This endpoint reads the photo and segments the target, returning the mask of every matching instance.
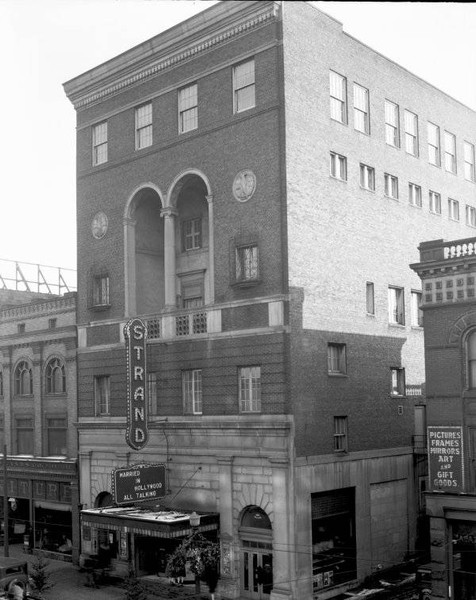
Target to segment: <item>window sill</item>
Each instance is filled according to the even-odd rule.
[[[253,287],[258,285],[261,283],[261,279],[252,279],[254,280],[250,280],[236,281],[230,285],[235,288],[244,288]]]
[[[429,213],[435,216],[440,217],[442,216],[442,213],[441,212],[431,211],[430,209]]]
[[[396,394],[390,393],[390,398],[393,399],[405,399],[407,396],[404,394]]]
[[[46,392],[45,395],[46,397],[53,398],[65,398],[67,397],[67,393],[65,392]]]
[[[421,210],[422,209],[422,205],[420,205],[414,204],[409,202],[409,206],[414,208],[417,209]]]
[[[339,181],[343,183],[347,183],[347,179],[343,179],[332,175],[333,174],[329,174],[330,178],[335,181]]]
[[[337,372],[328,372],[328,376],[330,377],[341,378],[348,378],[348,374],[347,373]]]
[[[402,329],[403,331],[406,327],[405,324],[395,323],[388,323],[388,327],[391,328]]]
[[[347,127],[348,126],[348,122],[340,121],[342,120],[335,119],[331,116],[330,118],[331,122],[338,123],[342,125]]]
[[[366,316],[370,318],[375,319],[376,317],[375,313],[371,313],[367,312],[366,315]]]
[[[412,330],[423,331],[424,327],[421,325],[412,325],[411,328]]]
[[[108,310],[111,308],[111,304],[100,304],[96,305],[93,305],[89,307],[89,310],[91,310],[95,312],[99,312]]]
[[[368,188],[361,185],[359,186],[361,190],[368,192],[375,193],[376,190],[374,189]]]
[[[401,200],[397,197],[394,197],[384,194],[384,198],[392,200],[399,203],[400,201]]]

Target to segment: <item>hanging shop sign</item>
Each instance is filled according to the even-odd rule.
[[[118,505],[128,504],[137,502],[154,500],[165,496],[166,490],[166,474],[165,465],[161,464],[149,464],[145,463],[112,470],[112,487],[114,502]]]
[[[135,450],[141,450],[146,446],[149,437],[148,428],[148,417],[146,355],[147,327],[140,318],[133,318],[124,326],[124,334],[126,346],[127,372],[127,418],[126,441],[129,446]]]
[[[460,492],[464,491],[463,450],[463,438],[462,427],[458,426],[428,426],[427,430],[429,475],[430,489],[434,491]]]

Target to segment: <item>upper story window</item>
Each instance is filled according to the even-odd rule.
[[[369,95],[369,90],[355,83],[354,84],[354,128],[359,131],[368,134],[370,133]]]
[[[446,171],[456,174],[457,170],[456,159],[456,138],[454,134],[444,131],[445,153],[445,167]]]
[[[397,324],[404,325],[405,323],[404,296],[404,292],[403,288],[390,286],[388,289],[388,303],[389,319],[389,323],[393,324]]]
[[[25,333],[26,329],[26,327],[25,323],[19,323],[17,326],[17,332],[18,334],[22,334]]]
[[[399,195],[398,190],[398,178],[392,175],[386,173],[384,176],[384,185],[385,195],[390,198],[394,199],[398,199]]]
[[[138,150],[152,145],[153,141],[152,109],[152,104],[148,103],[135,109],[135,148]]]
[[[411,291],[411,326],[423,327],[423,312],[421,309],[422,293],[418,291]]]
[[[430,190],[429,193],[429,208],[430,212],[441,215],[441,196],[440,194]]]
[[[418,156],[418,119],[417,115],[405,109],[404,114],[405,136],[405,148],[406,152],[414,156]]]
[[[361,187],[370,191],[375,191],[375,168],[362,164],[360,164],[360,185]]]
[[[474,330],[469,336],[467,340],[467,350],[468,372],[468,386],[471,390],[476,388],[476,330]]]
[[[411,183],[409,183],[409,203],[414,206],[421,208],[422,206],[422,192],[421,187],[415,184]]]
[[[460,217],[459,206],[459,201],[458,201],[454,199],[448,198],[448,215],[450,219],[455,221],[459,221]]]
[[[157,403],[157,373],[153,372],[147,372],[147,379],[148,385],[147,389],[148,393],[148,409],[150,415],[156,415],[158,410]]]
[[[348,447],[347,440],[347,423],[348,419],[347,416],[338,416],[334,418],[334,452],[346,452]]]
[[[0,397],[4,395],[3,380],[3,372],[0,368]]]
[[[328,374],[338,374],[342,375],[347,373],[346,356],[346,345],[339,343],[328,343]]]
[[[94,388],[95,408],[95,412],[96,416],[104,416],[110,414],[110,376],[94,376]]]
[[[101,274],[93,276],[92,303],[93,307],[110,306],[110,301],[109,276],[106,274]]]
[[[347,123],[347,81],[345,77],[333,71],[330,71],[330,115],[332,119],[345,124]]]
[[[400,147],[400,134],[399,113],[399,109],[398,105],[390,101],[386,100],[385,103],[385,128],[386,144],[396,147]]]
[[[439,167],[441,164],[441,157],[440,134],[440,128],[432,123],[428,121],[428,157],[429,163]]]
[[[239,400],[240,412],[261,412],[261,366],[252,366],[250,367],[243,367],[239,369]]]
[[[475,149],[474,145],[464,141],[464,168],[465,178],[469,181],[476,181],[475,166]]]
[[[182,222],[182,236],[183,250],[187,251],[199,249],[202,247],[202,221],[200,217],[197,218],[189,219]]]
[[[198,88],[197,83],[178,90],[178,107],[179,129],[179,133],[184,133],[198,128]]]
[[[390,392],[392,396],[405,396],[405,370],[402,368],[391,368],[391,388]]]
[[[32,417],[24,417],[19,417],[15,418],[15,429],[14,433],[16,450],[17,454],[26,455],[34,455],[34,421]]]
[[[233,108],[235,114],[252,108],[255,106],[255,61],[253,59],[237,65],[233,69]]]
[[[472,227],[476,227],[476,208],[472,206],[468,205],[466,205],[466,221],[467,225]]]
[[[28,362],[24,361],[20,361],[17,366],[14,373],[14,385],[15,395],[21,396],[30,395],[33,393],[33,385],[32,370]]]
[[[45,375],[46,381],[46,394],[53,394],[64,393],[66,390],[66,380],[64,364],[57,358],[53,358],[48,362]]]
[[[197,415],[202,414],[202,369],[193,369],[182,371],[182,391],[184,414],[195,414]]]
[[[107,121],[93,126],[92,137],[93,152],[92,161],[93,166],[99,165],[108,161],[108,126]]]
[[[51,318],[49,319],[48,320],[48,328],[51,329],[55,329],[57,326],[57,318]]]
[[[366,311],[368,315],[375,315],[375,304],[374,283],[372,282],[366,282]]]
[[[343,181],[347,181],[347,158],[341,155],[331,151],[330,156],[330,173],[333,178],[339,179]]]
[[[239,246],[235,249],[236,269],[236,281],[239,282],[253,281],[258,279],[259,275],[258,250],[258,245],[255,243]]]
[[[58,417],[46,418],[47,456],[67,456],[67,419]]]

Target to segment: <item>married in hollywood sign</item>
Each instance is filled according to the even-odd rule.
[[[463,450],[463,444],[462,427],[458,426],[427,426],[429,475],[430,489],[440,491],[445,490],[453,492],[457,492],[464,491]]]
[[[146,464],[142,463],[112,470],[112,488],[115,503],[119,505],[132,503],[160,498],[164,497],[166,490],[165,480],[166,474],[165,465],[161,464]]]
[[[124,333],[126,348],[127,370],[127,419],[126,440],[129,446],[135,450],[140,450],[146,446],[149,437],[148,428],[147,382],[146,361],[146,350],[147,328],[140,318],[133,318],[124,326]]]

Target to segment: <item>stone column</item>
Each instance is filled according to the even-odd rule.
[[[293,600],[292,583],[294,579],[293,559],[294,551],[294,544],[290,534],[293,511],[289,501],[290,496],[289,483],[289,472],[290,466],[288,460],[284,459],[270,459],[272,466],[273,510],[274,514],[273,525],[273,589],[270,596],[270,600]]]
[[[217,460],[219,468],[220,517],[221,570],[220,589],[223,596],[234,598],[239,596],[239,579],[236,572],[236,562],[235,549],[238,545],[233,543],[233,457],[219,457]]]
[[[208,283],[208,298],[206,299],[206,303],[210,304],[214,303],[214,214],[213,195],[206,195],[206,199],[208,203],[208,225],[209,247]]]
[[[33,378],[34,418],[34,454],[37,456],[44,456],[48,454],[47,449],[44,443],[48,434],[46,430],[46,422],[43,421],[43,394],[44,388],[42,379],[42,352],[35,355],[33,360],[32,373]]]
[[[175,282],[176,276],[176,260],[175,237],[175,217],[179,213],[172,207],[166,207],[161,210],[161,215],[164,219],[164,265],[165,305],[166,309],[172,310],[176,308],[176,286]]]
[[[135,230],[136,222],[129,218],[124,218],[123,222],[124,232],[124,282],[125,304],[125,317],[136,316],[136,276],[135,253]]]
[[[79,451],[79,470],[80,492],[80,502],[83,506],[83,508],[93,508],[93,500],[91,494],[91,463],[92,451]]]

